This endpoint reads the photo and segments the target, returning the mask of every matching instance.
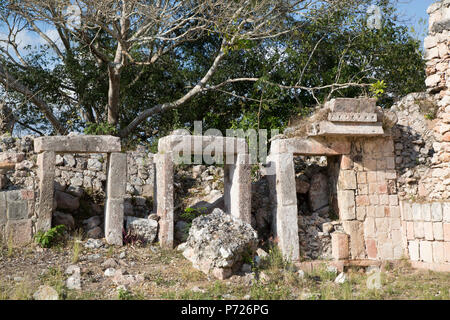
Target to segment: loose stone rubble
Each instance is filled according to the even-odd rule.
[[[257,234],[250,225],[226,213],[219,209],[215,209],[211,214],[204,216],[197,217],[192,223],[187,241],[183,246],[183,255],[192,262],[194,267],[207,274],[211,273],[216,277],[222,279],[228,278],[242,266],[244,257],[252,258],[257,248],[258,240]]]

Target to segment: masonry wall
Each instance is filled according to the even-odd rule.
[[[437,105],[435,126],[433,128],[435,139],[434,148],[435,152],[431,160],[432,164],[432,169],[430,183],[425,186],[430,190],[429,197],[435,199],[450,199],[450,90],[450,69],[449,65],[450,61],[450,0],[443,0],[437,2],[429,7],[427,11],[430,16],[429,23],[429,34],[424,41],[424,45],[426,50],[427,70],[427,76],[426,83],[428,92],[433,95]]]
[[[430,264],[441,265],[444,269],[449,270],[450,264],[450,201],[444,202],[435,202],[421,203],[406,201],[401,201],[402,210],[403,228],[407,243],[409,257],[412,262],[422,262]],[[444,268],[446,264],[448,268]]]
[[[8,236],[7,228],[15,228],[14,234],[25,236],[14,242],[23,243],[35,232],[35,223],[37,219],[37,208],[39,194],[36,162],[38,157],[34,152],[34,136],[15,138],[4,134],[0,139],[0,231],[3,238]],[[76,219],[85,219],[91,216],[99,216],[98,222],[103,220],[105,191],[106,185],[106,154],[65,154],[56,156],[55,177],[55,193],[54,214],[58,212],[59,218],[65,221],[72,216]],[[124,203],[125,215],[143,217],[151,213],[153,209],[153,198],[154,174],[153,155],[141,147],[136,150],[127,152],[128,169],[125,204]],[[100,232],[89,234],[93,237],[100,237],[104,235]],[[103,230],[103,222],[100,227],[96,230]],[[18,211],[11,219],[13,211]]]
[[[349,251],[350,259],[368,259],[381,260],[400,259],[404,253],[404,247],[402,241],[400,208],[397,194],[394,149],[394,145],[390,136],[376,138],[354,139],[351,145],[351,154],[343,155],[341,159],[337,190],[339,214],[344,231],[350,236]]]

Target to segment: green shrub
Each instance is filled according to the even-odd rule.
[[[61,238],[65,229],[65,225],[59,225],[52,228],[45,232],[41,231],[38,231],[35,236],[35,240],[41,247],[45,248],[49,248]]]

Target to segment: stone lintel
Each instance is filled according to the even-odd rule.
[[[120,138],[118,137],[107,135],[79,135],[75,136],[51,136],[41,137],[34,139],[34,148],[35,152],[52,151],[58,153],[100,153],[121,152],[121,147]]]
[[[316,125],[314,130],[308,134],[311,136],[335,136],[358,137],[365,137],[380,136],[384,135],[384,131],[381,123],[366,123],[362,124],[350,123],[335,123],[327,121],[322,121]]]
[[[244,138],[213,136],[203,136],[181,135],[171,135],[159,139],[158,148],[159,153],[173,152],[174,155],[179,152],[187,154],[202,154],[206,151],[211,152],[211,154],[217,153],[226,154],[243,154],[248,152],[247,144]]]
[[[299,138],[291,138],[289,139],[282,139],[273,141],[271,147],[270,153],[291,153],[295,155],[334,156],[336,155],[349,154],[351,146],[350,142],[344,139],[337,139],[329,140],[322,138],[309,138],[305,139]]]
[[[334,122],[347,122],[368,123],[372,123],[377,122],[377,113],[364,113],[344,112],[332,112],[328,114],[328,120]]]

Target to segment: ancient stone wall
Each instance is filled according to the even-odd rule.
[[[55,196],[53,217],[57,224],[62,223],[74,228],[83,227],[90,237],[97,238],[103,236],[103,220],[106,185],[106,172],[107,158],[106,154],[62,154],[56,156],[55,169]],[[14,228],[22,228],[23,234],[28,235],[21,240],[27,239],[36,231],[35,224],[37,220],[37,203],[39,203],[39,186],[37,174],[37,156],[33,148],[34,136],[15,138],[4,134],[0,139],[0,227],[4,232],[9,220],[14,220]],[[153,198],[154,174],[153,155],[142,148],[127,152],[127,162],[128,166],[124,214],[128,216],[145,217],[153,211]],[[30,223],[19,223],[14,219],[10,219],[6,208],[7,198],[14,194],[21,194],[27,196],[21,200],[27,201],[28,213],[26,217]],[[81,221],[92,218],[83,224],[76,225],[75,220]],[[18,214],[24,216],[20,219],[25,219],[25,214],[22,209]]]
[[[340,166],[337,189],[339,212],[340,219],[344,230],[349,236],[350,258],[355,259],[377,259],[381,260],[400,259],[404,253],[401,238],[401,224],[399,203],[397,194],[394,149],[394,145],[390,136],[359,139],[353,139],[350,154],[342,156]]]
[[[429,7],[427,11],[430,16],[429,25],[429,34],[424,40],[427,79],[426,78],[427,93],[413,93],[408,95],[393,106],[391,110],[397,115],[398,120],[392,131],[395,143],[396,167],[399,176],[398,183],[402,223],[402,241],[413,266],[442,271],[450,271],[450,197],[450,75],[450,0],[443,0],[435,3]]]
[[[402,201],[401,204],[403,216],[403,227],[407,243],[409,257],[412,262],[423,262],[431,265],[440,266],[444,269],[443,264],[450,263],[450,202],[428,202],[422,203],[406,201]]]
[[[426,83],[429,93],[433,95],[437,105],[436,118],[435,124],[433,128],[436,141],[434,145],[435,152],[431,160],[432,164],[432,169],[430,183],[425,183],[425,189],[430,190],[429,197],[433,199],[448,199],[450,196],[450,88],[450,69],[449,65],[450,61],[450,0],[442,0],[431,5],[427,11],[430,16],[429,23],[429,34],[424,41],[424,45],[426,50],[427,70],[427,76]],[[432,190],[428,188],[433,184]]]

